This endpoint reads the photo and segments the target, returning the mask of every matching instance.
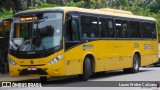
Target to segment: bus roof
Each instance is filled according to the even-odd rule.
[[[134,15],[132,13],[128,11],[119,10],[106,8],[98,9],[89,9],[74,7],[54,7],[52,8],[43,8],[32,10],[22,11],[17,13],[16,15],[19,14],[21,14],[29,12],[36,12],[41,11],[56,10],[61,10],[62,11],[63,10],[65,12],[74,11],[86,13],[97,14],[105,15],[114,16],[128,18],[140,19],[145,20],[155,21],[157,20],[151,17],[142,16]]]

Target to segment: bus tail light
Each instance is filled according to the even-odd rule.
[[[63,55],[62,54],[54,58],[50,61],[49,60],[49,64],[53,64],[57,62],[63,58]]]

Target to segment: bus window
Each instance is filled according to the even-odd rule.
[[[130,34],[130,38],[141,38],[141,33],[140,26],[140,22],[136,21],[129,21],[129,26]]]
[[[66,25],[65,38],[65,48],[66,50],[74,46],[79,44],[80,40],[80,35],[79,26],[78,15],[75,19],[75,17],[72,18],[72,15],[71,17],[69,13],[67,17],[69,19],[66,21]]]
[[[82,32],[82,36],[84,39],[87,38],[98,38],[99,36],[98,25],[98,21],[97,17],[89,16],[81,16],[81,20]]]
[[[124,20],[122,22],[122,38],[128,38],[129,37],[128,26],[127,22],[128,21]]]
[[[154,23],[152,23],[152,31],[151,29],[152,35],[152,39],[156,39],[156,24]]]
[[[116,37],[119,38],[128,38],[129,37],[128,28],[127,21],[125,20],[115,20],[116,32]]]
[[[146,37],[151,39],[152,37],[152,36],[151,32],[152,34],[151,27],[152,24],[148,22],[147,25],[147,36],[149,37]]]
[[[115,20],[115,24],[116,32],[116,36],[117,38],[121,38],[121,31],[122,33],[121,28],[121,21],[119,20]]]
[[[152,37],[151,34],[151,24],[146,22],[141,22],[141,24],[142,34],[143,38],[151,38]]]
[[[100,17],[100,22],[98,23],[102,26],[100,26],[101,32],[100,33],[102,38],[114,38],[115,36],[114,28],[113,19],[101,18]]]
[[[73,19],[69,21],[67,25],[68,27],[68,28],[66,32],[66,41],[79,41],[80,40],[79,29],[79,24],[78,20],[74,19]]]
[[[21,24],[20,27],[20,33],[21,37],[25,37],[29,36],[29,31],[31,31],[32,27],[31,29],[32,26],[30,22],[30,24],[24,23],[25,24]]]
[[[59,12],[55,13],[38,13],[34,15],[38,18],[37,19],[36,21],[32,21],[32,19],[28,22],[24,21],[13,23],[14,29],[12,38],[13,42],[19,46],[21,46],[19,50],[22,51],[37,51],[47,49],[51,49],[57,47],[59,47],[55,49],[60,49],[62,42],[62,13],[57,13]],[[29,15],[27,16],[23,16],[23,18],[29,19],[27,18],[31,16]],[[17,49],[13,47],[12,50]],[[19,18],[21,19],[19,15],[17,18]]]
[[[24,39],[28,39],[30,35],[32,27],[31,29],[32,25],[32,23],[22,23],[20,24],[15,24],[15,30],[14,37],[24,37]]]
[[[79,25],[78,20],[72,20],[71,24],[72,30],[72,39],[75,41],[79,41],[80,40],[79,33]]]

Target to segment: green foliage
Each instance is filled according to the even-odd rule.
[[[0,12],[0,20],[4,18],[11,18],[13,15],[13,11],[11,11],[13,10],[9,11],[5,9],[2,9],[2,12]]]
[[[159,12],[160,8],[160,0],[156,0],[156,2],[155,2],[150,6],[151,12],[155,12],[155,13]]]
[[[129,0],[116,0],[116,1],[112,3],[112,8],[119,9],[124,9],[129,6],[128,1]]]
[[[68,3],[64,6],[73,7],[84,7],[85,6],[85,2],[83,1],[79,1],[81,2],[75,2],[77,3],[73,2]]]
[[[40,2],[36,2],[36,5],[34,6],[29,7],[29,9],[35,9],[42,8],[55,7],[57,5],[45,3]]]
[[[96,9],[104,7],[102,6],[106,4],[101,2],[103,1],[99,0],[91,0],[90,3],[90,8]]]

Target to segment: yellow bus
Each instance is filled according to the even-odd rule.
[[[9,34],[11,26],[11,18],[5,18],[1,20],[0,23],[0,73],[8,73],[8,62],[7,58],[8,54],[9,40]]]
[[[12,29],[10,35],[10,45],[8,58],[9,64],[9,72],[11,76],[39,76],[41,81],[46,82],[48,77],[60,77],[74,75],[79,75],[80,80],[87,81],[92,74],[97,72],[101,72],[111,70],[123,69],[125,73],[126,72],[138,73],[139,67],[148,65],[158,61],[158,38],[156,30],[156,20],[153,18],[133,15],[131,12],[118,10],[108,9],[87,9],[72,7],[57,7],[55,8],[51,8],[32,10],[19,12],[14,15],[12,25]]]

